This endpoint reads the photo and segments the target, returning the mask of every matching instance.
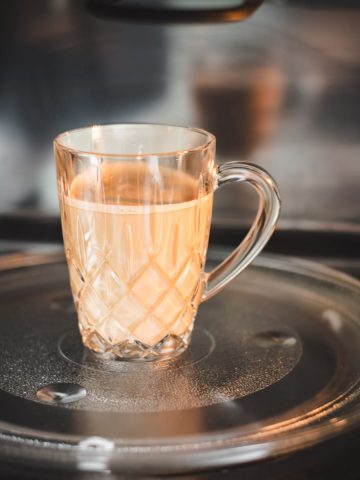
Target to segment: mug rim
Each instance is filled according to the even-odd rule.
[[[139,159],[151,156],[163,157],[170,156],[183,155],[207,149],[210,146],[216,144],[216,136],[202,128],[181,125],[145,122],[127,122],[124,123],[94,124],[78,128],[70,129],[59,134],[54,138],[53,143],[56,148],[66,151],[72,154],[83,155],[88,155],[113,158],[134,158]],[[63,138],[70,133],[93,129],[95,127],[124,127],[126,126],[136,126],[143,127],[147,126],[162,127],[172,127],[194,132],[205,136],[205,141],[200,145],[186,149],[181,149],[163,152],[128,153],[120,153],[98,152],[83,150],[68,146],[63,143]]]

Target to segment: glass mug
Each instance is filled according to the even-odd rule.
[[[217,166],[215,162],[215,136],[201,129],[151,124],[120,124],[82,128],[60,134],[54,141],[63,236],[72,292],[77,311],[80,331],[84,345],[94,351],[114,358],[130,360],[149,360],[170,358],[183,352],[189,344],[195,318],[199,304],[217,293],[249,264],[263,248],[273,232],[280,210],[280,200],[275,182],[264,170],[251,164],[232,162]],[[209,273],[204,272],[211,220],[214,190],[232,182],[247,182],[255,188],[259,196],[258,214],[246,238],[219,266]]]

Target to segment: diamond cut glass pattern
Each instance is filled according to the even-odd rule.
[[[129,207],[85,202],[78,198],[80,187],[88,191],[85,183],[94,184],[87,176],[93,174],[93,169],[74,178],[70,191],[72,198],[65,197],[65,213],[63,220],[64,238],[72,289],[78,312],[81,333],[85,344],[97,352],[111,352],[116,356],[127,358],[154,358],[173,346],[180,350],[186,347],[190,337],[193,319],[198,305],[193,309],[188,307],[194,300],[195,292],[202,291],[204,260],[208,238],[212,204],[212,195],[193,199],[189,201],[171,205]],[[191,178],[183,174],[180,184],[189,193],[193,184]],[[134,181],[140,172],[127,164],[123,167],[127,172],[133,168]],[[123,171],[117,163],[112,176],[118,175]],[[105,176],[101,169],[97,174]],[[162,197],[167,196],[165,188]],[[112,170],[107,166],[107,174]]]
[[[141,265],[139,270],[129,277],[132,270],[116,250],[114,256],[109,248],[113,238],[113,226],[103,231],[104,236],[109,231],[108,247],[104,253],[105,258],[101,259],[97,245],[92,246],[98,251],[96,260],[97,268],[94,272],[94,261],[87,263],[88,250],[84,248],[77,249],[77,255],[70,258],[70,274],[72,287],[75,292],[81,328],[90,347],[99,352],[106,352],[113,346],[123,344],[130,357],[133,344],[139,358],[146,356],[148,352],[156,356],[156,347],[158,343],[170,337],[184,336],[184,342],[188,336],[195,312],[188,307],[193,295],[202,281],[202,272],[198,254],[199,245],[194,244],[183,250],[180,260],[178,252],[181,239],[175,242],[175,235],[181,235],[180,229],[175,227],[174,232],[169,232],[169,226],[166,224],[166,232],[172,240],[172,247],[166,256],[159,253],[161,266],[158,263],[158,257],[152,257],[144,248],[141,261],[136,264]],[[75,211],[69,207],[67,217],[87,215],[81,210]],[[90,267],[90,272],[85,272],[83,281],[76,266],[77,261],[82,268]],[[169,258],[171,276],[163,270],[165,258]],[[69,251],[76,251],[76,246],[71,245],[69,236],[66,241]],[[97,233],[96,242],[104,240]],[[87,238],[91,238],[91,231],[87,231]],[[123,274],[123,278],[119,278],[119,272]],[[122,355],[120,347],[117,355]],[[176,269],[180,264],[180,269]]]
[[[132,288],[132,290],[136,296],[143,299],[144,304],[149,307],[157,303],[158,300],[162,295],[169,287],[168,284],[168,280],[165,275],[161,272],[159,268],[156,268],[156,263],[152,262],[146,270],[135,282]],[[153,295],[144,295],[144,292],[148,292],[153,291]]]

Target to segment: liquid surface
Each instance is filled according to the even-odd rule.
[[[86,171],[75,177],[63,204],[63,230],[72,290],[77,308],[81,331],[85,345],[100,353],[109,351],[120,357],[146,357],[150,349],[153,353],[186,348],[203,289],[203,270],[211,220],[212,204],[212,193],[199,197],[196,181],[184,173],[158,168],[150,174],[144,165],[114,163],[101,167],[100,171]]]

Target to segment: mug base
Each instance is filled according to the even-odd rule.
[[[191,337],[191,330],[190,330],[181,335],[169,334],[154,345],[147,345],[135,339],[130,339],[119,344],[111,345],[96,332],[92,332],[84,335],[85,332],[82,332],[83,345],[99,356],[106,359],[125,361],[143,362],[150,361],[168,360],[178,356],[184,352],[189,345]]]

